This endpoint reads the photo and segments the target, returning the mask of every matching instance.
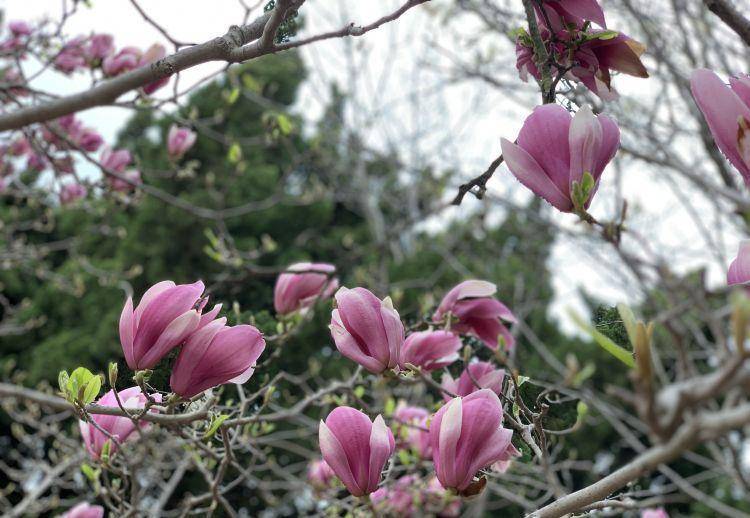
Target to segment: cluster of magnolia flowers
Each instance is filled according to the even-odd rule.
[[[333,473],[354,496],[371,495],[389,501],[385,494],[393,490],[404,503],[408,480],[398,480],[393,487],[378,489],[382,471],[397,446],[412,448],[423,459],[432,458],[437,482],[425,483],[424,494],[432,494],[442,503],[444,495],[435,486],[467,495],[480,490],[484,479],[475,480],[476,473],[493,465],[500,470],[518,452],[511,443],[512,432],[502,426],[503,408],[500,399],[505,372],[488,362],[471,362],[457,380],[446,371],[441,382],[446,401],[433,415],[425,408],[400,404],[393,415],[396,437],[381,415],[372,420],[358,409],[339,405],[320,423],[319,436],[322,459],[310,465],[310,481],[316,488],[331,487]],[[334,265],[320,263],[296,263],[279,276],[275,285],[274,306],[281,317],[309,310],[316,301],[334,296],[335,304],[331,318],[331,334],[339,352],[372,373],[398,377],[400,372],[417,370],[428,373],[448,366],[459,359],[460,335],[471,335],[493,350],[513,348],[514,338],[505,324],[516,321],[512,312],[494,297],[497,288],[490,282],[474,280],[462,282],[447,293],[433,315],[429,329],[405,335],[405,328],[389,297],[381,300],[365,288],[338,288]],[[251,376],[266,343],[260,331],[251,325],[226,326],[226,318],[220,317],[220,303],[208,311],[203,282],[180,285],[165,280],[146,290],[137,306],[129,296],[120,316],[119,335],[126,364],[137,373],[153,368],[178,346],[179,351],[170,367],[170,401],[189,401],[212,387],[228,383],[245,383]],[[126,416],[95,414],[79,424],[86,449],[94,459],[109,458],[139,428],[149,424]],[[96,402],[103,406],[158,411],[154,405],[164,401],[163,393],[144,393],[141,384],[115,392],[113,388]]]
[[[0,193],[4,192],[13,181],[14,175],[37,174],[47,170],[53,171],[58,185],[57,193],[61,204],[67,205],[87,196],[89,189],[76,177],[74,152],[95,153],[105,145],[102,136],[94,129],[86,126],[72,114],[10,135],[0,145]],[[165,56],[165,47],[155,44],[144,52],[132,46],[116,51],[112,36],[107,34],[94,34],[88,37],[80,36],[65,42],[50,59],[54,68],[67,75],[84,70],[93,72],[100,71],[102,78],[113,77],[157,61]],[[0,44],[3,58],[8,61],[7,66],[0,65],[0,83],[6,83],[1,90],[7,91],[10,97],[0,96],[0,103],[11,102],[13,97],[22,97],[28,94],[22,72],[15,64],[25,60],[37,47],[31,44],[36,36],[40,39],[39,47],[44,48],[48,43],[41,43],[47,37],[42,27],[34,27],[25,21],[14,21],[7,24],[7,36]],[[131,151],[104,147],[97,161],[105,173],[106,187],[112,191],[128,193],[141,183],[141,172],[134,166]],[[196,134],[188,128],[172,125],[167,136],[166,146],[169,158],[174,161],[182,157],[195,144]],[[169,82],[168,77],[146,85],[141,90],[143,95],[149,95]]]

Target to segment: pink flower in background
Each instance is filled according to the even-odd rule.
[[[498,395],[502,392],[502,388],[505,375],[504,369],[497,369],[492,363],[479,361],[470,364],[463,371],[458,380],[454,380],[449,373],[445,373],[442,378],[441,385],[444,389],[459,396],[466,396],[480,389],[489,389]],[[451,398],[448,395],[444,395],[447,401]]]
[[[98,150],[103,143],[103,139],[99,133],[89,128],[83,128],[76,138],[77,144],[84,150],[90,152],[94,152]]]
[[[430,413],[427,409],[421,407],[407,406],[404,401],[400,401],[394,412],[393,417],[397,424],[395,429],[398,429],[397,438],[399,442],[399,447],[407,447],[411,448],[422,458],[426,459],[430,457],[431,451],[429,439],[428,420]]]
[[[114,49],[113,39],[112,35],[106,34],[94,34],[89,40],[87,45],[84,50],[86,59],[90,62],[96,62],[101,61],[113,53]]]
[[[329,298],[338,288],[338,280],[332,276],[336,269],[334,265],[323,263],[311,263],[303,262],[290,265],[277,279],[274,290],[274,306],[277,313],[281,315],[285,315],[311,307],[319,299]]]
[[[640,514],[640,518],[669,518],[669,514],[667,513],[665,509],[660,507],[661,508],[650,508],[642,510]]]
[[[112,189],[112,190],[126,193],[134,190],[136,186],[140,185],[142,183],[140,170],[131,169],[119,174],[123,177],[122,179],[112,176],[108,176],[108,180]]]
[[[511,443],[512,431],[502,427],[503,410],[498,396],[490,390],[484,389],[462,398],[456,397],[442,407],[434,416],[430,425],[430,438],[436,475],[443,487],[456,490],[460,492],[467,489],[478,471],[491,465],[498,461],[507,459],[517,451]]]
[[[47,167],[48,163],[45,157],[36,153],[32,153],[28,156],[26,165],[27,169],[32,171],[39,172],[43,170]]]
[[[737,256],[731,263],[727,272],[727,284],[730,285],[746,284],[750,283],[750,241],[743,241],[740,245]]]
[[[335,294],[337,309],[333,309],[330,329],[337,348],[342,355],[358,363],[371,372],[377,374],[396,367],[404,337],[404,328],[398,313],[393,307],[389,297],[381,300],[369,291],[360,287],[352,289],[342,287]]]
[[[551,104],[536,107],[525,121],[515,144],[503,138],[501,144],[506,164],[518,181],[562,212],[572,212],[579,208],[588,208],[597,189],[602,172],[614,156],[619,146],[619,128],[613,120],[604,115],[595,116],[588,107],[582,107],[573,118],[562,106]],[[594,181],[582,207],[575,207],[573,188],[574,182],[581,183],[585,173],[589,173]]]
[[[244,384],[252,375],[257,360],[265,348],[265,342],[259,330],[249,325],[225,326],[226,318],[220,318],[193,332],[186,340],[172,368],[170,383],[172,390],[186,399],[190,398],[210,388],[226,383]]]
[[[31,151],[31,145],[26,137],[21,136],[12,142],[9,148],[9,153],[15,156],[19,156],[27,154]]]
[[[133,157],[129,151],[124,149],[116,150],[106,147],[103,151],[100,157],[100,163],[106,170],[117,173],[122,173],[131,162]]]
[[[328,464],[322,459],[312,460],[308,465],[307,476],[308,481],[315,489],[322,490],[329,488],[334,480],[335,474]]]
[[[131,419],[127,417],[94,414],[90,416],[100,428],[116,438],[121,443],[127,440],[136,429]],[[93,458],[99,458],[105,444],[110,438],[90,423],[79,421],[81,434],[86,448]],[[117,392],[124,408],[144,408],[148,398],[142,393],[140,388],[136,386]],[[111,390],[95,403],[102,406],[119,407],[114,392]],[[118,445],[110,442],[110,454],[114,453]],[[161,395],[157,393],[151,396],[157,402],[161,402]],[[148,421],[141,421],[138,425],[142,428],[148,426]]]
[[[730,78],[728,87],[712,70],[700,69],[692,73],[690,83],[694,98],[703,115],[717,145],[721,151],[744,178],[746,185],[750,185],[750,75],[741,74],[736,77]]]
[[[32,34],[32,28],[27,22],[23,21],[12,21],[8,23],[8,27],[12,34],[16,37],[24,36],[28,36]]]
[[[187,128],[179,127],[175,124],[172,124],[168,132],[167,147],[168,154],[171,159],[177,159],[182,157],[195,143],[197,137],[196,133]]]
[[[125,47],[116,53],[108,55],[103,59],[102,68],[104,74],[111,77],[116,76],[134,69],[138,67],[142,54],[139,48],[133,47]]]
[[[382,510],[386,516],[408,517],[414,516],[415,508],[415,497],[419,497],[419,486],[420,481],[417,475],[405,475],[398,479],[391,485],[386,487],[382,487],[371,494],[371,499],[376,508]]]
[[[88,192],[85,186],[77,183],[68,183],[62,186],[60,194],[60,200],[61,204],[65,205],[70,204],[76,201],[85,197]]]
[[[512,349],[515,344],[515,340],[503,321],[511,323],[517,321],[510,309],[493,297],[497,290],[496,285],[487,281],[475,280],[469,280],[461,283],[450,290],[445,296],[438,307],[433,317],[435,321],[441,322],[450,315],[458,320],[451,325],[451,332],[475,336],[491,349],[496,350],[502,336],[506,349]]]
[[[150,47],[146,51],[141,57],[138,64],[138,67],[149,65],[165,57],[166,55],[166,50],[161,44],[155,44]],[[143,92],[148,95],[152,94],[157,90],[168,84],[170,77],[168,76],[148,84],[143,87]]]
[[[395,450],[395,441],[392,433],[385,423],[379,414],[373,422],[363,413],[351,407],[341,406],[333,410],[324,421],[320,421],[319,434],[319,442],[323,458],[353,496],[363,496],[376,491],[384,466]]]
[[[58,518],[102,518],[104,515],[104,507],[97,505],[91,505],[85,502],[83,502],[78,504],[62,515]]]
[[[77,37],[65,44],[54,60],[54,64],[55,68],[64,73],[69,74],[74,72],[80,68],[83,68],[87,66],[85,51],[85,38],[81,37]]]
[[[420,367],[425,371],[430,372],[444,367],[459,359],[458,352],[462,345],[460,338],[454,334],[444,330],[423,331],[410,334],[405,340],[401,350],[399,366],[406,371],[406,364],[411,364]]]
[[[133,370],[148,369],[156,365],[170,350],[184,342],[190,334],[212,322],[222,306],[217,304],[209,313],[201,314],[207,302],[207,298],[203,296],[204,284],[200,281],[190,284],[177,285],[171,281],[162,281],[149,288],[142,297],[138,305],[134,310],[132,297],[128,297],[120,317],[119,328],[120,339],[127,365]]]

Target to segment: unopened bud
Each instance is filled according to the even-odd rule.
[[[108,370],[108,375],[109,383],[112,389],[115,389],[116,385],[116,382],[118,374],[118,366],[116,362],[110,362]]]
[[[642,322],[638,322],[636,328],[634,348],[639,380],[651,386],[653,374],[652,369],[651,344],[653,329],[653,322],[646,325]]]

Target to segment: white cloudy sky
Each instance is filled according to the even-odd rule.
[[[479,87],[476,83],[462,83],[444,87],[450,75],[442,72],[436,56],[445,55],[451,47],[452,33],[441,26],[439,32],[435,30],[436,19],[418,7],[396,22],[358,39],[320,43],[303,49],[311,71],[296,110],[313,121],[319,113],[331,81],[337,81],[345,90],[353,93],[358,104],[351,116],[356,125],[366,131],[373,145],[400,150],[407,166],[430,162],[444,168],[448,165],[456,168],[465,177],[475,176],[497,155],[501,136],[514,138],[529,108],[503,98],[494,90]],[[652,171],[639,170],[624,171],[618,184],[632,204],[644,207],[659,203],[658,215],[643,211],[640,220],[641,227],[663,244],[675,250],[675,262],[686,268],[706,263],[712,284],[722,283],[725,265],[736,249],[737,236],[727,236],[725,247],[716,258],[704,251],[692,223],[677,203],[654,178]],[[201,42],[224,33],[230,25],[240,22],[243,14],[238,0],[141,0],[141,5],[178,40]],[[612,282],[601,259],[576,245],[559,242],[553,255],[557,301],[552,311],[563,318],[567,306],[580,304],[576,295],[580,285],[614,303],[631,297],[635,291]],[[170,46],[154,28],[144,22],[128,0],[93,0],[91,8],[82,7],[66,26],[70,35],[104,32],[114,34],[116,46],[135,45],[144,48],[157,40]],[[365,25],[397,6],[397,0],[369,1],[355,0],[309,0],[305,8],[306,32],[313,33],[354,22]],[[58,17],[61,2],[49,0],[3,0],[7,19],[38,19],[45,16]],[[99,129],[110,142],[130,112],[116,108],[97,108],[80,115],[85,121]],[[522,200],[528,196],[503,167],[491,182],[491,191],[498,196]],[[38,86],[61,94],[86,88],[85,78],[62,79],[57,73],[43,76]],[[181,81],[189,85],[222,65],[208,64],[183,72]],[[518,82],[517,95],[532,107],[537,95],[533,85]],[[617,78],[620,91],[643,88],[643,84]],[[604,184],[598,198],[606,199],[615,189]],[[601,202],[592,212],[612,210],[613,203]],[[459,210],[470,210],[478,203],[469,198]],[[567,224],[574,224],[573,216],[561,216]],[[461,215],[453,210],[444,217]]]

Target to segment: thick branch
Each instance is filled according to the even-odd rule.
[[[742,15],[738,9],[728,0],[703,0],[708,9],[718,17],[729,27],[750,47],[750,19]]]
[[[667,463],[677,458],[684,452],[700,442],[714,439],[733,429],[739,428],[750,423],[750,404],[746,404],[717,412],[699,414],[692,420],[682,425],[667,443],[655,446],[642,453],[631,462],[595,483],[585,488],[563,497],[529,515],[529,518],[556,518],[579,510],[593,503],[604,499],[617,490],[655,469],[661,464]]]

